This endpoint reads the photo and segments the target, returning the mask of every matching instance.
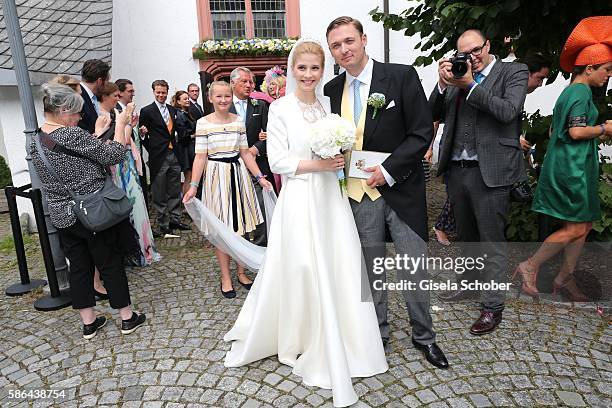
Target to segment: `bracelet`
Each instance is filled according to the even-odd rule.
[[[258,174],[260,175],[255,176],[257,182],[261,181],[259,180],[266,177],[263,173],[262,173]]]
[[[191,187],[198,188],[199,186],[199,182],[191,181],[190,184]]]
[[[601,131],[600,136],[603,136],[605,133],[605,126],[603,123],[599,125],[601,127]]]

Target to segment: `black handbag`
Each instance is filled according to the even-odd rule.
[[[531,202],[533,199],[533,195],[531,187],[526,179],[525,181],[519,182],[514,185],[510,191],[510,197],[511,201],[518,202]]]
[[[132,210],[132,204],[124,191],[115,185],[110,175],[108,173],[102,188],[91,193],[81,195],[77,194],[71,189],[67,187],[55,171],[45,154],[41,142],[41,137],[45,137],[51,140],[57,146],[64,150],[69,150],[64,147],[55,143],[49,136],[43,133],[39,133],[35,138],[39,154],[45,165],[50,172],[64,188],[72,198],[72,210],[78,219],[85,228],[94,232],[99,232],[107,229],[128,218]]]

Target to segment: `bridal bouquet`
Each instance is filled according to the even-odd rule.
[[[313,123],[311,129],[311,137],[310,141],[311,149],[316,155],[324,159],[333,158],[335,155],[340,154],[351,148],[355,142],[356,136],[356,128],[352,122],[343,118],[336,114],[330,114]],[[337,175],[342,192],[346,192],[346,181],[344,169],[339,169]]]

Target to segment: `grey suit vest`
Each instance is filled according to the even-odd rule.
[[[477,155],[475,133],[474,131],[477,111],[469,105],[464,97],[460,97],[460,100],[457,112],[454,133],[453,145],[451,157],[453,159],[458,159],[461,155],[462,151],[465,149],[470,157]]]

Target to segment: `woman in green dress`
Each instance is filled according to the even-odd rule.
[[[593,17],[582,20],[569,37],[561,56],[561,67],[572,74],[571,84],[560,94],[553,111],[552,134],[547,150],[532,207],[534,211],[559,219],[563,222],[563,226],[547,238],[535,254],[518,265],[514,275],[522,278],[522,291],[534,297],[540,295],[535,283],[540,265],[563,249],[564,261],[553,283],[553,295],[560,291],[570,301],[589,301],[576,285],[573,273],[576,263],[593,222],[600,219],[601,213],[598,192],[599,177],[598,142],[612,136],[612,120],[596,125],[598,113],[592,99],[591,87],[603,87],[612,75],[612,49],[609,45],[612,35],[609,29],[602,30],[608,36],[600,41],[585,42],[593,39],[593,32],[602,32],[597,28],[603,25],[612,26],[612,17]]]

